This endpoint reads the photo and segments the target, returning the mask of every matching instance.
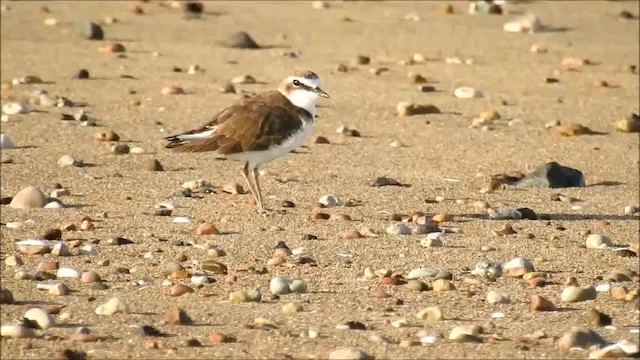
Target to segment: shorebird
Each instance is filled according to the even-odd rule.
[[[264,92],[236,103],[217,113],[213,119],[199,128],[165,138],[169,143],[164,147],[180,152],[203,152],[214,151],[228,159],[243,162],[242,174],[261,213],[266,211],[259,182],[259,170],[263,165],[289,153],[306,141],[312,132],[315,122],[317,101],[322,97],[329,99],[329,95],[320,88],[320,78],[312,71],[297,71],[282,81],[277,89]]]

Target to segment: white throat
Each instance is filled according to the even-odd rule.
[[[316,111],[316,104],[319,99],[317,95],[308,91],[302,90],[295,90],[287,94],[280,90],[280,92],[295,106],[301,108],[305,110],[310,113],[313,119],[315,119]]]

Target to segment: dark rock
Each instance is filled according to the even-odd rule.
[[[154,327],[150,325],[143,325],[138,328],[141,335],[145,336],[156,337],[164,337],[169,336]]]
[[[528,208],[519,208],[516,210],[522,214],[522,219],[534,220],[538,220],[538,216],[537,215],[532,209]]]
[[[54,358],[56,360],[86,360],[87,358],[87,354],[83,351],[78,351],[69,349],[65,349],[56,352]]]
[[[394,186],[403,186],[401,183],[394,179],[389,177],[378,177],[373,181],[372,185],[373,187]]]
[[[185,346],[188,347],[198,347],[202,346],[201,342],[198,340],[194,338],[190,338],[192,339],[187,339],[185,342]]]
[[[13,198],[11,197],[4,197],[0,198],[0,204],[2,205],[6,205],[10,204]]]
[[[108,238],[107,243],[110,245],[118,246],[121,245],[127,245],[135,243],[131,240],[125,238],[119,237],[114,237],[109,239]]]
[[[195,1],[188,1],[183,4],[183,9],[187,15],[193,16],[196,15],[200,15],[203,13],[204,7],[202,3],[203,2]]]
[[[80,69],[75,75],[74,77],[78,79],[89,79],[90,75],[89,76],[89,71],[85,69]]]
[[[43,239],[48,240],[60,240],[62,237],[62,231],[59,229],[49,229],[47,230],[46,230],[43,236]]]
[[[350,321],[344,324],[351,330],[363,330],[363,331],[367,329],[365,324],[362,323],[357,321]]]
[[[579,170],[563,166],[555,162],[549,162],[539,167],[534,171],[526,176],[521,180],[514,184],[516,187],[525,188],[555,188],[578,187],[585,187],[585,182],[584,175]]]
[[[78,25],[77,30],[77,34],[89,40],[104,40],[104,34],[103,30],[101,26],[93,22],[86,22]]]
[[[143,167],[145,170],[150,171],[164,171],[163,167],[160,162],[156,159],[150,159],[146,161],[145,160]]]
[[[224,40],[220,41],[221,45],[229,48],[246,49],[259,49],[260,47],[250,35],[246,32],[242,31],[238,31],[231,34]]]

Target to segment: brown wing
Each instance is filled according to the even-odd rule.
[[[283,95],[276,92],[269,92],[245,100],[223,110],[215,116],[213,120],[197,129],[165,138],[169,143],[164,147],[183,152],[193,152],[216,151],[223,155],[247,151],[256,151],[265,150],[273,144],[280,144],[288,138],[302,126],[301,116],[310,118],[310,114],[303,110],[291,106]],[[201,139],[194,139],[188,135],[201,134],[213,130],[211,135]]]

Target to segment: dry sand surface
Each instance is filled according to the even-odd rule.
[[[139,3],[144,15],[130,11],[135,2],[48,2],[49,14],[36,2],[2,1],[2,84],[27,75],[39,76],[45,83],[2,87],[3,105],[41,89],[82,104],[97,127],[60,120],[62,113],[74,115],[81,109],[34,106],[35,111],[2,121],[2,132],[10,136],[16,147],[2,151],[2,185],[2,197],[10,197],[31,184],[50,194],[57,182],[71,194],[60,198],[67,208],[21,210],[2,205],[1,223],[26,223],[22,228],[2,227],[2,288],[12,291],[15,303],[2,305],[1,324],[11,324],[32,307],[64,306],[49,329],[37,331],[34,339],[1,339],[1,358],[63,358],[65,348],[86,353],[89,358],[327,358],[334,349],[353,346],[376,358],[587,358],[588,351],[561,352],[557,340],[574,326],[592,328],[609,342],[638,339],[638,299],[617,300],[604,290],[593,300],[570,303],[560,301],[565,279],[573,276],[581,286],[597,286],[615,268],[638,269],[638,257],[614,251],[584,248],[587,231],[609,236],[617,248],[638,244],[638,215],[623,213],[626,205],[639,205],[639,134],[615,132],[612,124],[638,111],[638,75],[628,68],[638,64],[638,19],[621,19],[622,9],[638,16],[638,1],[508,3],[504,15],[467,14],[468,2],[452,2],[456,14],[443,13],[440,2],[343,1],[329,3],[329,8],[315,10],[310,2],[206,2],[203,18],[186,20],[182,10],[157,3]],[[244,201],[251,195],[205,193],[187,197],[172,196],[187,181],[204,179],[218,188],[235,181],[245,187],[238,162],[216,160],[212,153],[178,154],[165,149],[163,137],[196,127],[241,96],[218,91],[233,76],[251,74],[259,83],[235,85],[239,93],[271,90],[296,68],[313,69],[332,99],[320,102],[314,135],[326,135],[331,144],[311,144],[265,167],[261,185],[273,214],[264,217]],[[503,189],[481,194],[490,174],[531,171],[549,160],[583,171],[587,187],[559,189]],[[444,248],[426,248],[419,244],[425,235],[388,235],[389,213],[416,213],[454,215],[440,227],[460,232],[444,234]],[[46,230],[72,223],[79,227],[82,214],[91,217],[95,230],[64,231],[62,237],[69,245],[93,246],[98,255],[81,255],[78,247],[67,257],[21,254],[15,241],[40,238]],[[402,278],[420,265],[452,272],[455,291],[413,291],[406,285],[383,285],[378,278],[364,278],[364,268],[388,269]],[[106,289],[71,278],[61,279],[72,291],[64,297],[36,289],[37,280],[16,279],[15,272],[34,275],[40,263],[57,260],[59,267],[98,272]],[[525,279],[503,275],[493,283],[469,273],[483,259],[502,263],[519,256],[529,259],[550,284],[531,289]],[[483,200],[496,209],[528,207],[551,220],[488,220],[487,212],[472,205]],[[503,32],[503,24],[530,11],[552,28],[536,34]],[[306,280],[309,293],[272,296],[268,284],[274,275]],[[356,204],[320,210],[328,214],[347,214],[352,220],[312,220],[315,203],[327,193]],[[266,266],[279,240],[317,262],[317,266],[299,265],[299,254],[278,267]],[[228,33],[245,30],[264,48],[255,50],[228,49],[217,44]],[[145,154],[113,155],[110,142],[96,140],[93,133],[111,129],[121,137],[117,143],[145,149]],[[578,123],[605,134],[564,137],[544,124],[557,120],[564,125]],[[394,108],[402,101],[436,105],[442,113],[399,117]],[[195,286],[190,279],[170,279],[165,271],[177,261],[191,274],[207,274],[216,282]],[[91,41],[78,36],[74,26],[91,20],[103,25],[105,40]],[[467,343],[447,339],[454,326],[481,325],[484,332]],[[96,316],[95,309],[115,296],[128,305],[129,313]],[[165,313],[178,306],[194,320],[192,325],[165,325]],[[231,291],[261,289],[262,302],[230,303]],[[612,316],[613,328],[588,324],[586,313],[591,307]],[[469,127],[482,111],[496,110],[502,117],[485,129]],[[529,311],[531,296],[542,295],[559,307],[555,312]],[[427,78],[437,91],[421,92],[406,77],[410,70]],[[444,319],[430,323],[415,316],[427,306],[440,306]],[[452,94],[459,86],[471,86],[485,93],[483,98],[459,99]],[[350,240],[341,239],[345,230],[371,228],[379,235]],[[153,215],[154,205],[171,199],[177,206],[170,217]],[[577,71],[562,70],[561,60],[569,56],[590,60]],[[200,270],[205,259],[224,263],[230,276]],[[77,342],[71,336],[79,326],[88,327],[98,342]],[[371,187],[372,179],[386,175],[410,186]],[[196,229],[203,220],[216,226],[223,235],[196,235]],[[509,296],[509,304],[490,304],[485,294],[493,289]],[[184,283],[196,291],[175,298],[169,295],[172,283]],[[65,154],[84,161],[85,167],[59,167],[57,161]],[[97,49],[115,41],[127,48],[122,56]],[[139,327],[147,324],[163,332],[167,337],[143,336]],[[161,88],[174,84],[184,88],[185,95],[162,95]],[[236,340],[214,345],[209,337],[216,330]],[[214,260],[202,246],[215,244],[227,254]],[[358,130],[362,137],[349,137],[335,132],[342,124]],[[366,331],[335,328],[349,321],[365,323]],[[285,314],[281,308],[292,301],[302,305],[302,312]],[[509,222],[518,234],[503,236],[493,234]],[[107,244],[111,237],[129,238],[134,244],[115,246]],[[158,159],[165,171],[145,171],[149,160]],[[637,275],[623,284],[629,292],[638,290]],[[577,199],[571,202],[549,200],[556,192]],[[5,259],[18,255],[25,264],[12,268]],[[82,67],[90,72],[90,80],[72,78]],[[249,326],[257,318],[267,318],[274,326]],[[357,54],[371,57],[369,65],[354,64]],[[426,61],[407,65],[414,53],[424,54]],[[438,335],[435,344],[419,343],[424,335]],[[203,71],[188,75],[189,64],[197,64]],[[546,53],[531,53],[533,44],[549,49]],[[295,208],[281,208],[283,199],[296,203]],[[171,219],[182,216],[193,222],[176,224]],[[369,69],[384,67],[389,70],[375,76]],[[463,64],[446,63],[448,57],[459,57]],[[202,342],[200,347],[187,346],[190,338]],[[46,18],[56,18],[57,25],[44,25]],[[547,76],[559,79],[557,84],[544,83]],[[373,297],[381,288],[389,297]],[[348,72],[337,71],[339,64],[347,65]],[[405,318],[404,328],[391,325]],[[108,15],[118,22],[103,24]]]

